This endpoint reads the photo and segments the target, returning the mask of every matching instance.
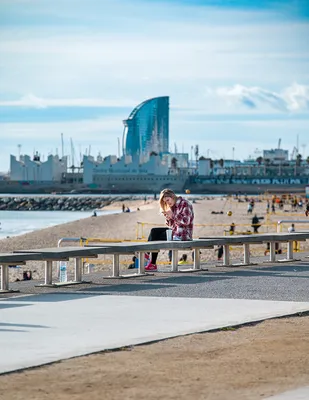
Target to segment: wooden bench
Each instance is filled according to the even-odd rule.
[[[249,248],[250,244],[270,243],[270,262],[276,261],[275,254],[275,242],[287,242],[287,261],[293,261],[293,241],[304,241],[309,239],[309,232],[291,233],[286,234],[278,233],[236,236],[232,236],[228,237],[224,236],[201,238],[190,241],[164,241],[142,242],[103,243],[99,246],[89,245],[82,247],[60,247],[40,249],[23,250],[8,254],[0,254],[1,276],[1,291],[9,291],[8,265],[20,265],[30,260],[35,261],[40,260],[45,262],[45,281],[43,286],[52,286],[57,285],[52,282],[52,261],[66,261],[73,257],[75,264],[75,273],[74,280],[65,284],[73,284],[82,283],[82,258],[89,258],[104,254],[113,256],[113,261],[112,278],[119,277],[125,277],[120,275],[119,256],[121,255],[138,253],[139,263],[138,273],[124,276],[128,277],[132,277],[140,276],[145,274],[144,263],[145,252],[150,252],[164,250],[172,250],[172,261],[171,272],[178,272],[178,250],[194,250],[194,266],[184,271],[192,272],[200,270],[200,250],[213,248],[221,244],[224,248],[224,266],[231,266],[229,248],[232,245],[242,245],[244,248],[244,262],[240,265],[250,265],[250,253]]]
[[[195,255],[194,264],[193,268],[186,271],[196,271],[200,270],[200,248],[212,248],[219,243],[217,239],[212,240],[208,240],[180,241],[167,242],[167,241],[135,243],[134,242],[116,243],[109,243],[98,246],[89,245],[84,247],[60,247],[41,249],[22,250],[7,254],[0,254],[1,276],[1,292],[9,291],[8,265],[23,265],[27,261],[45,261],[45,280],[43,286],[57,286],[52,281],[52,261],[67,261],[73,257],[75,264],[75,275],[73,281],[64,283],[67,285],[72,284],[82,283],[82,259],[87,258],[96,257],[101,254],[113,255],[113,268],[111,278],[120,277],[133,277],[145,275],[144,262],[145,253],[153,251],[168,250],[172,250],[172,272],[178,272],[178,250],[193,250]],[[129,275],[121,276],[119,272],[119,255],[134,254],[138,252],[139,262],[139,268],[137,273]]]
[[[239,264],[234,264],[233,266],[238,266],[251,265],[250,260],[250,250],[249,248],[250,244],[257,244],[270,243],[269,258],[269,262],[276,262],[275,245],[277,243],[287,243],[287,258],[279,261],[296,261],[293,257],[293,241],[306,241],[309,237],[308,232],[296,233],[280,233],[260,234],[244,235],[238,236],[234,235],[229,237],[223,236],[215,236],[219,240],[225,240],[225,243],[223,245],[224,250],[223,257],[223,266],[231,266],[230,262],[230,246],[241,245],[243,246],[243,263]],[[206,239],[206,237],[202,237],[199,239]]]
[[[6,253],[0,253],[1,280],[0,291],[1,292],[9,292],[13,290],[9,290],[9,266],[25,265],[26,261],[32,260],[37,257],[40,259],[40,255],[24,253],[22,252],[18,254]]]

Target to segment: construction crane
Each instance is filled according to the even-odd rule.
[[[291,160],[296,160],[298,154],[298,150],[296,146],[294,146],[294,147],[291,154]]]

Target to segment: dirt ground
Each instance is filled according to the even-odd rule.
[[[124,348],[114,352],[105,352],[64,361],[46,366],[0,376],[0,399],[19,400],[42,400],[46,399],[69,400],[87,399],[92,400],[138,399],[157,400],[183,399],[232,400],[249,400],[262,399],[269,396],[309,384],[309,315],[288,318],[269,320],[254,325],[180,337],[146,345]]]

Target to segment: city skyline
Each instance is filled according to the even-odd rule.
[[[173,152],[175,142],[179,151],[190,153],[192,146],[199,144],[200,154],[216,159],[245,159],[257,149],[273,149],[282,140],[281,148],[291,151],[298,143],[300,153],[306,158],[309,154],[309,47],[305,38],[309,36],[309,12],[305,0],[260,1],[232,0],[167,0],[163,2],[154,0],[74,0],[74,8],[71,1],[3,0],[0,5],[0,55],[1,59],[0,104],[0,172],[9,170],[9,154],[32,154],[35,150],[44,155],[61,153],[61,132],[65,138],[65,154],[70,154],[70,137],[74,142],[76,153],[85,152],[91,145],[91,155],[118,154],[118,140],[122,138],[123,122],[136,105],[150,98],[166,95],[170,97],[170,110],[169,147]]]

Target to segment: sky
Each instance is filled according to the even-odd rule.
[[[44,161],[49,154],[74,155],[76,164],[84,154],[99,155],[118,154],[118,142],[122,140],[123,122],[135,106],[149,98],[170,95],[170,150],[191,153],[192,146],[199,145],[199,154],[214,159],[243,159],[260,156],[263,149],[277,148],[281,138],[281,148],[292,151],[295,146],[305,159],[309,154],[309,6],[308,0],[70,0],[0,0],[0,171],[9,171],[10,155],[39,153]]]

